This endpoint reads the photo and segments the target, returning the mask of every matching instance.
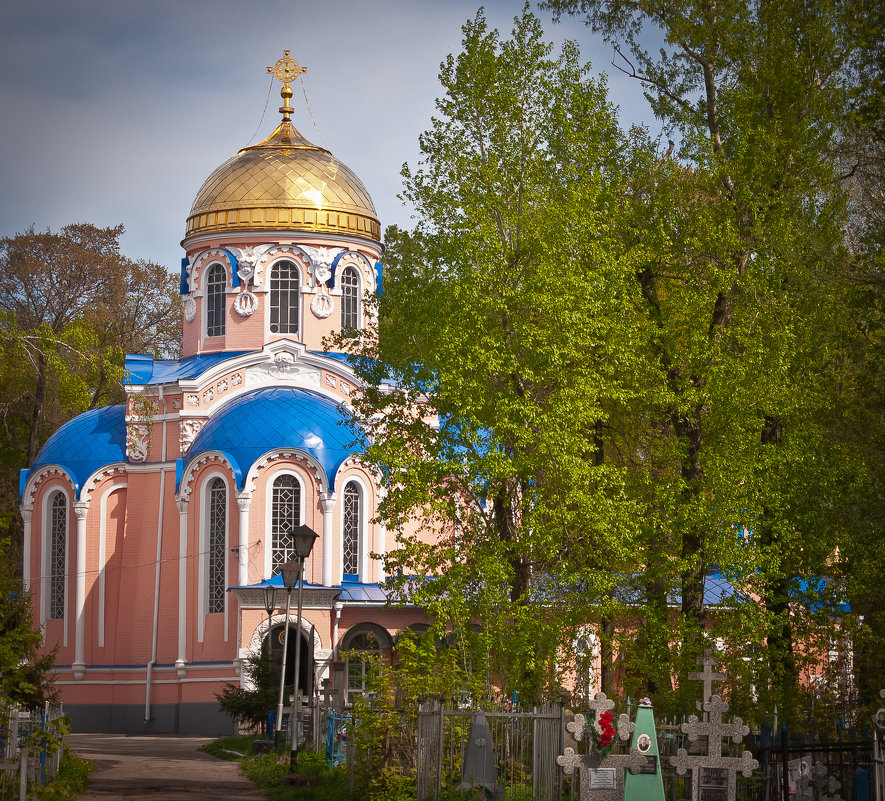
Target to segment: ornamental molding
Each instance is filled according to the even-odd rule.
[[[255,492],[256,488],[255,483],[259,474],[269,467],[276,466],[280,462],[300,466],[307,478],[312,479],[314,490],[321,495],[327,491],[328,483],[324,470],[316,459],[306,452],[289,448],[282,448],[270,451],[259,458],[249,469],[244,484],[244,491]]]
[[[342,255],[336,267],[336,286],[333,294],[341,295],[341,290],[339,277],[343,269],[348,266],[354,266],[360,271],[363,281],[365,291],[373,293],[376,291],[376,275],[373,263],[363,254],[358,251],[352,250],[347,250]]]
[[[334,603],[341,590],[340,588],[316,588],[305,585],[303,593],[303,607],[328,610]],[[241,608],[265,610],[263,588],[234,588],[230,591],[238,600]],[[253,634],[252,641],[253,645],[257,639],[259,643],[264,639],[268,630],[268,620],[265,613],[263,620],[258,625]],[[282,588],[277,588],[276,597],[277,608],[284,607],[286,591]],[[273,614],[271,628],[285,623],[286,618],[285,614]],[[290,626],[290,637],[297,622],[296,611],[292,609],[289,614]],[[302,630],[306,636],[310,636],[312,626],[302,617]],[[322,648],[320,636],[314,627],[314,648]]]
[[[193,322],[196,316],[196,311],[197,309],[195,300],[192,293],[185,298],[183,306],[183,315],[186,322],[189,323]]]
[[[314,316],[320,319],[324,319],[330,316],[334,309],[334,301],[330,295],[323,292],[318,294],[311,300],[310,307]]]
[[[81,491],[81,497],[84,497],[94,492],[98,485],[107,479],[112,477],[116,474],[126,474],[126,468],[122,465],[115,465],[106,467],[97,471],[84,483],[84,487]],[[116,486],[127,486],[124,484]]]
[[[298,363],[303,352],[287,349],[281,349],[271,354],[265,362],[251,366],[246,370],[245,383],[247,388],[251,389],[269,386],[293,384],[317,389],[321,388],[321,370],[315,367]]]
[[[183,514],[187,509],[182,510],[181,504],[185,505],[189,502],[197,472],[205,465],[217,462],[227,467],[232,478],[235,472],[232,464],[226,456],[216,451],[207,451],[190,461],[183,472],[176,501],[179,505],[179,512]]]
[[[151,427],[149,423],[131,421],[127,421],[126,455],[129,460],[135,462],[142,462],[146,460],[150,449],[150,439]]]
[[[200,283],[201,272],[206,265],[211,261],[219,261],[224,263],[233,271],[233,266],[227,253],[223,250],[219,248],[211,248],[200,252],[193,257],[188,259],[188,264],[186,268],[188,279],[188,289],[191,296],[202,294]]]
[[[234,310],[242,317],[250,317],[257,309],[258,303],[257,298],[252,292],[245,290],[236,296],[233,306]]]
[[[305,277],[309,277],[311,260],[309,256],[301,246],[291,245],[271,245],[264,255],[255,265],[254,286],[265,286],[266,282],[264,277],[275,262],[279,260],[286,259],[295,261],[303,271],[302,278],[302,284]]]
[[[59,465],[47,465],[31,476],[29,478],[22,497],[21,509],[31,511],[33,508],[34,499],[44,480],[50,478],[57,476],[65,480],[67,485],[72,495],[75,495],[73,478],[67,470],[67,469]]]
[[[191,447],[195,438],[203,426],[205,421],[198,419],[185,419],[181,421],[180,430],[180,445],[181,453],[185,454]]]
[[[363,477],[369,480],[372,484],[374,490],[377,491],[382,485],[382,476],[380,472],[361,460],[356,453],[347,457],[340,466],[335,477],[336,486],[340,478],[342,478],[347,470],[352,469],[361,471]]]

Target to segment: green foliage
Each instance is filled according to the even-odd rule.
[[[81,796],[87,785],[94,763],[79,757],[66,747],[61,761],[58,773],[54,779],[45,786],[38,785],[36,789],[36,796],[39,801],[73,801]]]
[[[441,81],[446,94],[437,103],[440,114],[421,138],[422,159],[417,170],[404,167],[405,196],[417,209],[419,222],[412,232],[388,230],[384,297],[379,300],[379,342],[367,342],[363,372],[370,386],[358,403],[373,439],[367,455],[391,481],[379,511],[389,530],[398,532],[397,548],[385,556],[388,574],[433,579],[391,581],[457,637],[476,642],[483,657],[474,674],[530,696],[557,691],[554,670],[556,611],[575,603],[575,613],[610,602],[617,569],[628,569],[636,526],[635,506],[624,493],[624,465],[598,463],[596,435],[629,399],[637,397],[646,369],[639,359],[642,328],[633,254],[624,247],[619,210],[628,191],[628,173],[644,144],[621,135],[602,79],[592,79],[572,42],[555,58],[536,17],[527,12],[516,19],[510,40],[488,29],[482,12],[464,26],[463,52],[442,64]],[[532,576],[549,575],[553,583],[544,589],[558,604],[542,608],[532,602]],[[443,425],[415,413],[426,404],[438,414]],[[482,620],[482,632],[469,633],[475,620]],[[424,531],[443,533],[428,544]]]
[[[221,710],[239,724],[253,730],[262,730],[266,726],[268,713],[277,705],[281,668],[278,662],[270,658],[263,652],[251,655],[242,664],[244,683],[249,685],[250,689],[229,683],[225,684],[221,692],[215,694]]]
[[[25,592],[20,579],[15,576],[13,563],[8,559],[1,559],[0,564],[0,696],[29,709],[41,707],[46,701],[55,699],[56,691],[53,686],[51,670],[55,656],[54,652],[38,655],[38,650],[42,644],[42,635],[33,628],[29,594]]]
[[[282,757],[272,754],[266,754],[246,759],[243,763],[243,773],[260,787],[272,801],[340,801],[348,797],[346,775],[343,767],[332,768],[326,765],[321,755],[299,752],[295,772],[312,775],[317,777],[314,783],[305,787],[295,787],[283,785],[280,779],[289,772],[289,756]]]
[[[124,227],[104,228],[83,224],[65,226],[58,232],[29,230],[0,240],[0,417],[4,424],[0,447],[0,531],[7,532],[14,547],[21,533],[15,510],[19,470],[31,465],[41,445],[64,422],[85,410],[123,400],[123,355],[127,352],[149,352],[157,356],[176,356],[180,347],[181,307],[174,278],[160,265],[127,259],[120,253],[119,240]]]
[[[528,697],[557,694],[574,640],[585,623],[598,623],[604,682],[621,654],[625,686],[667,710],[692,709],[696,689],[680,681],[704,646],[721,643],[734,705],[749,707],[754,686],[761,705],[796,718],[804,701],[798,678],[824,655],[840,614],[848,550],[857,558],[848,509],[867,472],[856,448],[839,434],[855,381],[852,290],[843,283],[849,203],[837,175],[854,91],[845,64],[857,54],[855,10],[850,3],[749,5],[661,4],[653,0],[549,0],[554,11],[578,13],[620,49],[623,68],[642,83],[657,114],[678,142],[661,155],[641,131],[620,132],[602,80],[592,79],[572,43],[555,58],[533,14],[517,16],[510,40],[488,29],[482,12],[465,25],[461,52],[442,63],[438,114],[422,137],[419,166],[404,167],[405,197],[417,211],[413,231],[388,230],[384,296],[378,303],[379,339],[363,341],[356,364],[369,385],[357,404],[373,442],[366,453],[389,484],[378,515],[398,540],[385,560],[392,590],[426,609],[442,629],[479,646],[471,675]],[[713,569],[736,590],[711,610],[705,602],[705,582]],[[661,53],[645,52],[639,32],[655,24],[664,35]]]

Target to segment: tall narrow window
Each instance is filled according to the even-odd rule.
[[[345,486],[343,498],[343,574],[355,577],[359,572],[359,545],[362,520],[361,499],[361,493],[357,484],[351,481]]]
[[[225,302],[226,294],[226,273],[224,267],[217,263],[211,266],[208,273],[206,284],[206,302],[207,336],[211,337],[224,335],[225,329],[226,306]]]
[[[299,299],[300,273],[298,267],[290,261],[283,261],[274,265],[271,272],[271,307],[270,332],[276,334],[299,333]]]
[[[343,271],[340,278],[340,284],[342,292],[341,301],[341,331],[357,331],[359,326],[358,307],[359,280],[356,268],[348,265]]]
[[[49,544],[48,549],[50,562],[49,567],[49,602],[48,615],[50,619],[63,619],[65,612],[65,589],[67,522],[67,503],[65,495],[61,492],[54,492],[49,505]]]
[[[274,481],[272,493],[272,573],[278,573],[284,563],[295,557],[293,533],[295,528],[300,525],[301,513],[301,487],[297,479],[289,474],[282,474]]]
[[[224,611],[226,586],[225,571],[227,509],[227,494],[225,482],[217,477],[210,482],[208,500],[208,536],[207,607],[207,613],[220,613]]]

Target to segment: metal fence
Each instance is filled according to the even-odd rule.
[[[550,704],[526,710],[506,704],[486,706],[481,710],[466,708],[447,708],[440,700],[422,702],[419,708],[417,743],[417,799],[436,799],[442,789],[456,788],[470,755],[471,741],[489,739],[479,745],[492,755],[494,767],[494,781],[507,798],[530,798],[539,801],[557,801],[561,798],[560,769],[556,763],[556,756],[562,752],[563,710],[560,704]],[[487,722],[481,739],[471,733],[471,726],[475,725],[481,713]]]
[[[55,777],[59,769],[62,753],[59,725],[59,721],[63,716],[62,707],[48,704],[41,710],[26,710],[16,705],[0,703],[0,801],[10,801],[17,799],[24,801],[36,785],[44,785]]]

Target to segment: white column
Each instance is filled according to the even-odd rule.
[[[237,502],[239,510],[239,522],[238,561],[238,585],[243,586],[248,585],[249,523],[249,512],[251,501],[251,491],[244,491],[237,494]]]
[[[184,677],[186,664],[187,630],[187,567],[188,501],[179,499],[177,503],[179,514],[179,545],[178,632],[178,657],[175,664],[179,677]]]
[[[80,680],[85,676],[85,606],[86,562],[86,526],[89,501],[77,501],[73,505],[77,521],[76,564],[75,587],[75,657],[72,667],[75,679]]]
[[[327,587],[332,586],[333,580],[333,515],[336,499],[335,493],[321,493],[321,500],[323,515],[323,551],[322,584]],[[335,571],[335,575],[339,577],[334,583],[340,583],[340,569]]]
[[[23,584],[25,592],[30,591],[31,585],[31,527],[32,509],[21,509],[20,513],[22,517],[24,526],[23,541]]]

